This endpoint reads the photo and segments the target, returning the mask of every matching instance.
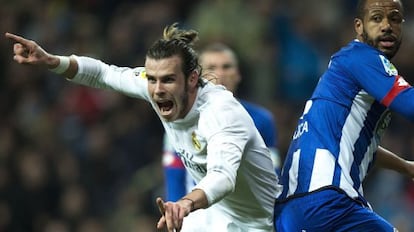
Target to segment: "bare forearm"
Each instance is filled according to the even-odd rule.
[[[199,209],[206,208],[208,207],[208,201],[206,196],[203,190],[199,189],[195,189],[189,193],[179,200],[184,201],[189,201],[192,205],[192,211]]]
[[[398,156],[392,152],[380,146],[377,151],[377,165],[382,168],[393,170],[405,175],[409,175],[410,174],[407,166],[407,161]]]

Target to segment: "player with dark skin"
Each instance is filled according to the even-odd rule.
[[[275,219],[276,231],[319,231],[397,231],[392,225],[373,211],[364,196],[362,183],[373,165],[397,171],[410,177],[414,177],[413,162],[405,160],[392,152],[380,146],[381,139],[390,122],[392,113],[397,113],[414,122],[414,88],[404,80],[390,60],[395,56],[400,47],[402,39],[402,28],[404,20],[404,10],[401,0],[359,0],[354,25],[356,38],[331,56],[327,70],[323,73],[311,97],[306,103],[286,156],[280,179],[284,189],[278,197],[275,206]]]

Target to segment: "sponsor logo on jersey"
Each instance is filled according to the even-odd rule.
[[[398,72],[396,68],[387,58],[382,55],[379,55],[380,58],[383,65],[384,69],[389,76],[394,76],[398,75]]]
[[[194,155],[188,152],[183,149],[178,149],[177,152],[177,154],[181,157],[183,162],[186,167],[191,169],[194,170],[199,173],[204,174],[207,172],[206,165],[200,164],[197,163],[192,161],[194,157]]]
[[[194,163],[188,160],[184,159],[183,158],[183,162],[186,167],[195,171],[199,173],[204,175],[205,174],[207,173],[207,170],[205,165],[201,165],[196,163]]]

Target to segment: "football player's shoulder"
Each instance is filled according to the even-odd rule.
[[[208,84],[202,88],[198,98],[201,108],[209,107],[208,108],[214,107],[212,108],[224,106],[230,103],[236,101],[236,100],[231,92],[227,90],[224,86],[211,84]]]
[[[367,57],[377,56],[379,55],[379,51],[366,43],[360,42],[358,40],[354,40],[346,46],[339,51],[339,52],[334,55],[339,56],[345,57],[347,61],[355,61],[360,62],[367,61]]]

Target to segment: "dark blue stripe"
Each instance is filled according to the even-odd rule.
[[[340,108],[332,109],[335,110],[338,118],[338,125],[339,124],[337,129],[331,129],[334,131],[341,134],[339,135],[336,141],[332,141],[331,144],[330,150],[333,154],[335,158],[336,162],[335,165],[334,174],[332,182],[332,185],[337,186],[339,189],[340,185],[341,177],[342,170],[338,162],[338,160],[340,152],[340,144],[343,136],[342,131],[343,133],[343,128],[347,118],[348,117],[350,113],[348,108],[344,108],[338,109]],[[341,123],[340,125],[339,123],[340,121]],[[331,125],[334,126],[336,125]]]
[[[384,106],[375,101],[372,105],[370,110],[368,111],[367,116],[364,122],[364,126],[360,132],[359,137],[354,146],[355,149],[353,153],[354,161],[351,167],[351,172],[350,174],[353,181],[354,185],[353,184],[354,189],[358,190],[361,184],[359,167],[361,163],[364,158],[368,148],[371,144],[372,139],[374,135],[374,131],[379,120],[386,109]]]
[[[305,145],[301,147],[305,147],[306,149],[301,150],[300,159],[299,158],[298,177],[298,187],[295,192],[295,194],[299,193],[308,192],[309,190],[311,178],[312,176],[314,163],[315,159],[315,155],[316,149],[314,145],[309,144],[305,144]]]

